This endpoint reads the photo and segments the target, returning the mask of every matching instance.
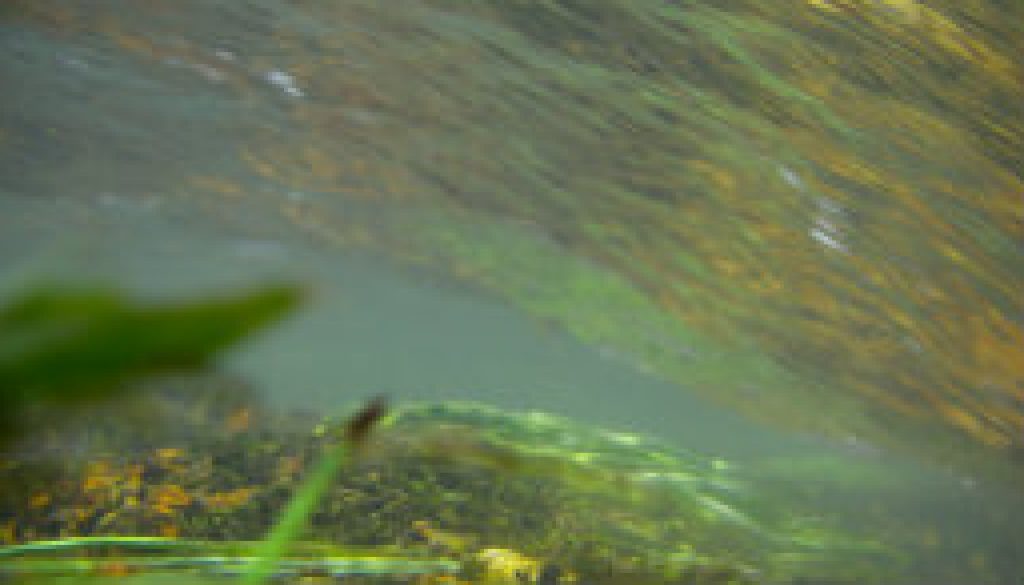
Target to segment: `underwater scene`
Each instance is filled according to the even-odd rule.
[[[0,11],[0,583],[554,585],[1009,585],[1024,584],[1024,3],[1012,0],[149,0],[3,0]]]

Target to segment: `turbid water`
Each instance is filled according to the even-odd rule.
[[[0,14],[0,72],[6,92],[0,120],[0,286],[6,293],[46,280],[123,286],[146,297],[177,298],[283,280],[302,283],[313,295],[301,313],[228,356],[220,366],[248,380],[278,406],[332,413],[381,392],[400,402],[470,400],[513,411],[544,411],[625,433],[642,433],[741,467],[758,491],[864,534],[886,535],[902,559],[900,582],[1012,583],[1023,578],[1016,560],[1024,549],[1019,489],[1022,440],[1020,284],[1020,80],[1014,10],[1002,19],[998,2],[939,7],[895,0],[862,3],[816,2],[780,13],[743,1],[720,10],[696,3],[542,2],[531,8],[505,2],[412,2],[395,11],[372,2],[309,6],[265,1],[143,5],[14,2]],[[709,499],[706,512],[746,522],[738,512]]]
[[[303,282],[312,288],[312,302],[299,316],[232,356],[227,366],[257,383],[277,405],[313,410],[337,409],[374,394],[385,393],[397,400],[477,400],[517,410],[540,410],[664,438],[712,455],[740,457],[786,452],[797,447],[811,450],[815,441],[749,422],[597,348],[589,346],[494,299],[422,273],[404,272],[379,258],[323,247],[287,225],[267,219],[240,224],[212,221],[179,204],[176,209],[102,196],[78,201],[5,199],[0,247],[7,252],[3,268],[7,286],[55,279],[70,283],[116,284],[150,297],[188,296],[254,286],[269,281]]]
[[[807,499],[811,513],[840,514],[862,530],[876,530],[873,521],[855,520],[880,497],[889,508],[899,502],[905,518],[919,524],[925,539],[959,530],[976,536],[948,545],[968,556],[985,550],[986,572],[1000,570],[1000,555],[1015,556],[1014,522],[1002,507],[1012,503],[1011,495],[968,474],[931,468],[852,436],[846,442],[761,424],[716,405],[604,348],[586,343],[479,290],[440,280],[435,274],[407,270],[377,256],[328,247],[268,214],[254,213],[244,221],[210,218],[187,202],[140,202],[107,194],[69,200],[8,196],[4,196],[0,245],[5,286],[9,292],[33,282],[115,284],[149,298],[186,298],[285,280],[305,283],[313,291],[310,305],[278,328],[259,337],[228,356],[222,367],[252,382],[281,408],[340,413],[368,396],[384,393],[399,401],[472,400],[516,411],[550,412],[620,432],[645,434],[709,457],[730,460],[754,478],[754,484]],[[915,570],[926,580],[949,574],[922,566]]]

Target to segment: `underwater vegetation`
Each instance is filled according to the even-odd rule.
[[[28,441],[8,441],[0,467],[0,574],[20,581],[185,575],[197,580],[239,578],[248,583],[315,576],[428,583],[461,582],[500,585],[528,583],[733,583],[786,580],[797,574],[863,579],[899,569],[878,537],[845,533],[839,526],[790,512],[782,525],[745,506],[747,488],[728,462],[672,448],[642,436],[590,427],[544,413],[512,413],[473,403],[408,404],[391,407],[380,397],[344,416],[319,420],[308,415],[264,410],[252,392],[213,374],[167,377],[166,373],[206,368],[213,354],[297,306],[298,290],[282,286],[219,299],[144,305],[117,294],[50,290],[22,295],[3,310],[5,407],[34,412],[33,425],[8,428],[28,435]],[[148,405],[144,419],[126,417],[131,400]],[[114,393],[131,397],[109,402]]]
[[[37,425],[54,425],[50,432],[65,428],[65,419],[74,419],[73,408],[132,391],[141,392],[140,379],[207,368],[216,354],[297,307],[302,292],[294,287],[270,287],[233,297],[183,303],[139,303],[113,292],[40,289],[15,298],[0,313],[0,387],[4,417],[4,542],[20,540],[19,506],[28,510],[49,507],[51,496],[38,489],[27,503],[9,499],[32,481],[54,480],[47,466],[19,465],[12,453],[39,452],[39,444],[18,445],[13,438],[40,433],[38,426],[13,423],[29,413]],[[160,536],[111,535],[106,537],[74,536],[81,533],[102,532],[113,523],[120,510],[110,508],[97,520],[86,507],[50,515],[44,525],[62,517],[69,522],[52,537],[71,537],[17,544],[0,549],[0,574],[26,579],[81,575],[117,576],[164,571],[188,574],[205,570],[215,575],[243,575],[248,583],[261,583],[273,577],[311,573],[348,575],[453,572],[453,562],[409,560],[306,547],[306,560],[296,560],[294,542],[337,471],[364,442],[386,409],[386,402],[376,398],[343,425],[343,438],[328,449],[261,542],[189,542],[167,536],[179,530],[171,524],[160,524]],[[147,485],[154,477],[142,475],[142,466],[136,466],[126,481],[114,479],[108,460],[88,463],[83,484],[86,506],[95,507],[111,496],[129,508],[149,507],[159,518],[188,505],[194,497],[175,484]],[[214,509],[228,510],[249,500],[248,487],[209,498]],[[249,409],[242,404],[225,423],[229,433],[248,426]],[[92,420],[86,430],[118,428],[119,404],[102,414],[114,423]],[[181,448],[159,448],[156,458],[169,467],[181,462]],[[71,463],[70,442],[56,447]],[[177,430],[190,424],[174,420]]]
[[[300,582],[310,579],[341,579],[353,583],[385,583],[515,585],[603,584],[892,583],[913,578],[921,562],[932,563],[929,575],[991,577],[990,573],[951,555],[935,544],[922,562],[915,525],[905,528],[899,512],[876,503],[871,524],[853,525],[804,501],[816,498],[816,477],[872,497],[901,489],[881,466],[856,468],[826,459],[768,462],[750,469],[629,432],[599,428],[543,412],[510,412],[481,404],[451,402],[391,405],[379,397],[335,417],[267,409],[248,386],[210,370],[212,355],[297,306],[299,290],[282,286],[222,298],[175,303],[139,303],[121,295],[52,290],[24,295],[4,308],[5,373],[7,404],[32,414],[30,425],[12,426],[0,462],[0,577],[26,583],[111,581],[147,583]],[[808,484],[794,493],[792,481]]]
[[[52,1],[11,3],[5,21],[66,47],[88,44],[98,63],[114,62],[144,78],[186,83],[200,96],[190,116],[127,83],[119,99],[183,126],[201,120],[232,139],[207,160],[179,169],[165,163],[194,145],[187,134],[123,121],[103,127],[103,111],[76,134],[53,132],[45,152],[68,152],[81,140],[141,141],[138,181],[110,188],[171,190],[216,215],[231,217],[240,206],[268,205],[285,220],[332,246],[368,247],[485,289],[603,348],[751,416],[840,438],[851,435],[969,469],[988,458],[1017,468],[1024,435],[1021,225],[1022,153],[1021,4],[1012,2],[809,1],[778,8],[755,2],[568,1],[531,3],[423,1],[395,11],[371,1],[304,5],[250,4],[214,9],[202,2],[89,5]],[[19,187],[57,191],[76,177],[55,173],[27,158]],[[16,161],[39,140],[29,126],[7,125],[4,143]],[[35,111],[24,98],[23,113],[43,127],[77,127],[82,123]],[[234,118],[238,102],[260,111],[259,127]],[[119,161],[100,152],[95,167],[117,170]],[[658,317],[635,324],[625,317],[635,310]]]
[[[636,367],[760,419],[842,440],[849,438],[1021,483],[1024,442],[1024,264],[1021,259],[1024,125],[1024,3],[995,1],[815,0],[778,7],[759,2],[422,0],[397,9],[374,0],[335,3],[11,0],[0,11],[4,63],[12,80],[0,124],[5,193],[66,196],[79,184],[94,191],[177,198],[214,217],[233,219],[262,208],[328,247],[371,249],[410,266],[478,287]],[[892,502],[871,500],[901,490],[881,466],[849,466],[831,459],[791,459],[752,469],[539,413],[511,413],[471,404],[369,406],[334,421],[264,413],[232,380],[150,377],[208,365],[216,353],[287,311],[301,294],[282,289],[211,303],[143,306],[114,293],[39,291],[0,309],[0,498],[0,568],[19,578],[174,580],[353,578],[353,582],[658,584],[774,582],[891,583],[926,567],[943,582],[1001,582],[979,531],[942,530],[906,521],[932,485]],[[837,484],[860,496],[866,523],[852,526],[807,504]],[[147,402],[136,424],[94,402],[113,393]],[[1017,559],[1015,540],[993,544]]]
[[[170,421],[163,439],[151,432],[86,423],[78,432],[43,432],[54,451],[67,441],[96,446],[54,469],[35,458],[9,458],[2,469],[4,538],[10,545],[0,549],[0,571],[8,575],[64,575],[193,573],[212,578],[241,576],[253,583],[270,574],[278,578],[329,575],[408,582],[416,576],[495,585],[530,583],[707,583],[786,582],[795,576],[827,575],[838,582],[871,582],[899,571],[898,559],[877,536],[847,534],[837,526],[810,517],[780,526],[746,505],[746,487],[728,463],[669,448],[643,437],[589,427],[543,413],[510,413],[475,403],[399,404],[377,422],[377,428],[357,450],[338,458],[339,437],[349,436],[377,407],[371,404],[355,415],[328,420],[263,412],[247,393],[206,386],[201,394],[158,396],[158,401],[188,400],[192,406],[171,411],[190,418]],[[233,423],[239,408],[248,412],[246,424]],[[180,426],[190,426],[188,443],[180,441]]]

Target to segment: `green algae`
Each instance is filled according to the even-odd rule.
[[[887,553],[869,538],[820,519],[811,510],[788,509],[785,522],[767,512],[764,498],[752,498],[758,487],[747,480],[743,466],[672,447],[635,433],[600,428],[541,412],[515,413],[475,403],[398,404],[338,475],[333,472],[338,459],[331,455],[349,423],[324,420],[305,431],[252,411],[249,429],[227,437],[214,425],[197,425],[188,442],[163,456],[159,440],[138,441],[129,427],[96,429],[113,435],[96,453],[83,453],[84,461],[44,475],[29,462],[10,461],[0,472],[17,537],[24,543],[7,548],[10,571],[66,571],[79,574],[118,569],[117,560],[140,571],[206,570],[255,579],[281,571],[288,574],[356,573],[399,576],[426,570],[433,575],[449,574],[457,564],[459,577],[474,582],[519,583],[499,567],[522,565],[538,576],[543,569],[563,584],[579,580],[606,583],[743,583],[824,574],[842,565],[867,580],[892,571]],[[241,491],[246,494],[230,505],[217,495]],[[152,537],[170,526],[180,534],[174,539]],[[81,552],[93,560],[76,568],[72,558]],[[178,461],[218,461],[218,465],[179,465]],[[160,498],[173,486],[178,499],[169,503]],[[179,412],[193,418],[204,411],[189,407]],[[253,542],[266,533],[286,536]],[[286,521],[302,515],[309,523]],[[80,536],[58,539],[71,530]],[[135,477],[150,478],[137,487]]]

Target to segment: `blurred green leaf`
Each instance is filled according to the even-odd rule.
[[[288,313],[300,302],[303,293],[295,287],[275,286],[230,297],[189,302],[160,304],[139,302],[112,291],[80,291],[45,288],[29,292],[0,309],[0,438],[8,436],[13,422],[21,409],[30,404],[65,404],[106,396],[131,381],[147,375],[196,369],[207,365],[217,353]]]

